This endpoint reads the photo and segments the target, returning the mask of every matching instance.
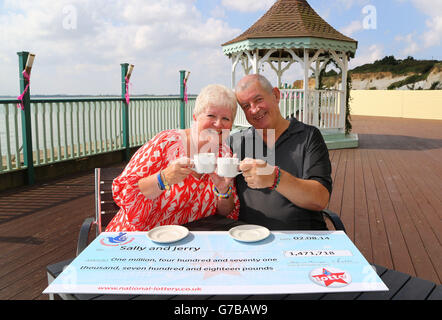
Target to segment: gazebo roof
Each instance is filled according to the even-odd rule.
[[[318,38],[326,40],[336,41],[341,43],[346,42],[354,48],[357,46],[357,41],[344,35],[336,30],[331,26],[315,12],[305,0],[278,0],[259,20],[243,33],[239,36],[232,40],[223,44],[222,46],[227,46],[247,40],[271,39],[280,38],[288,39],[299,38]]]

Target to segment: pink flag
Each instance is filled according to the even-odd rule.
[[[125,98],[126,102],[128,105],[130,101],[129,88],[129,80],[126,75],[125,80],[126,89]]]
[[[24,79],[28,81],[28,83],[25,88],[23,92],[20,96],[17,97],[18,101],[19,99],[20,101],[17,105],[17,107],[23,110],[24,110],[24,106],[23,101],[24,96],[28,90],[30,82],[30,77],[24,69],[22,73],[24,78]]]
[[[188,99],[187,92],[187,88],[186,79],[183,79],[184,93],[184,100],[187,105]]]

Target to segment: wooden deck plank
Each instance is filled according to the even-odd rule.
[[[442,216],[441,207],[442,209],[442,203],[439,193],[442,193],[442,188],[438,187],[439,178],[435,176],[432,172],[427,170],[424,166],[418,164],[423,162],[422,157],[418,157],[414,155],[409,155],[409,159],[412,160],[406,162],[402,160],[397,160],[406,165],[408,165],[409,168],[407,172],[411,183],[413,184],[416,192],[421,192],[423,201],[428,203],[433,209],[426,211],[428,219],[431,220],[435,227],[437,226],[440,230]],[[413,170],[413,173],[409,172]]]
[[[382,216],[387,231],[388,241],[392,257],[394,269],[411,275],[415,275],[415,271],[408,252],[404,238],[404,236],[401,231],[397,216],[390,198],[386,184],[384,179],[390,179],[384,176],[380,168],[383,166],[384,160],[380,152],[375,153],[369,153],[369,159],[371,163],[373,175],[380,204]]]
[[[355,203],[355,188],[354,161],[354,150],[343,150],[342,152],[346,154],[345,173],[344,184],[342,193],[341,216],[340,214],[341,219],[344,224],[348,236],[353,242],[355,237],[354,235]]]
[[[7,219],[0,222],[0,265],[0,299],[48,299],[47,295],[40,294],[47,285],[46,270],[47,265],[75,255],[77,237],[80,226],[83,220],[94,212],[93,193],[93,175],[89,173],[46,184],[23,188],[22,191],[14,191],[3,193],[0,197],[0,203],[10,201],[8,206],[0,205],[0,215],[11,213]]]
[[[387,188],[391,195],[394,191],[396,196],[394,203],[397,214],[407,214],[404,218],[398,217],[399,223],[415,232],[402,232],[405,240],[413,249],[411,253],[411,259],[419,276],[440,284],[441,262],[442,253],[441,248],[441,215],[442,209],[440,198],[442,194],[440,174],[442,169],[441,161],[436,161],[442,154],[442,121],[433,121],[387,118],[360,117],[364,120],[362,126],[354,125],[361,134],[361,147],[371,153],[377,154],[380,159],[385,160],[392,175],[385,177],[393,180],[397,189],[396,191]],[[376,134],[365,134],[376,131]],[[400,211],[401,207],[406,209]]]
[[[417,276],[422,278],[429,279],[434,282],[438,282],[442,271],[434,269],[436,265],[442,265],[442,258],[441,253],[434,244],[438,242],[437,238],[428,224],[419,208],[414,201],[412,195],[406,186],[406,183],[400,173],[405,172],[405,168],[398,166],[399,162],[393,158],[393,153],[389,153],[390,157],[386,162],[392,177],[391,185],[389,189],[390,194],[395,193],[396,200],[393,202],[400,216],[399,220],[401,225],[402,233],[407,235],[405,238],[409,249],[413,264],[416,270]]]
[[[33,248],[24,248],[27,250],[16,250],[21,251],[20,254],[10,255],[7,259],[10,263],[2,267],[0,279],[0,298],[3,298],[4,291],[2,289],[6,287],[16,286],[20,285],[20,279],[23,277],[30,279],[35,275],[34,269],[45,270],[47,260],[56,262],[60,254],[62,255],[75,252],[78,232],[71,232],[79,227],[79,223],[64,225],[53,239],[48,239],[45,243],[44,251],[38,251]],[[24,260],[28,261],[25,265],[21,264]],[[28,281],[29,283],[33,281]]]
[[[431,266],[431,261],[424,247],[416,223],[411,216],[416,214],[408,210],[407,201],[411,200],[406,194],[399,192],[401,181],[399,180],[397,171],[391,166],[395,166],[395,164],[390,162],[385,155],[385,167],[383,167],[384,175],[389,177],[386,183],[394,209],[398,217],[398,221],[407,246],[417,276],[421,277],[424,276],[436,282],[438,277],[432,265]]]
[[[373,260],[369,262],[384,266],[390,269],[393,267],[393,262],[386,229],[387,228],[382,217],[381,209],[381,205],[378,197],[367,150],[361,150],[362,157],[361,158],[364,175],[365,188],[366,192],[368,215],[371,237],[371,245],[373,249]]]
[[[362,161],[361,150],[357,149],[353,151],[354,153],[354,161],[355,179],[354,186],[355,190],[354,197],[354,231],[355,236],[354,238],[354,242],[364,256],[369,261],[373,261],[373,252],[368,211],[366,191]]]
[[[427,223],[429,227],[428,231],[432,231],[433,235],[434,233],[437,238],[437,240],[440,244],[442,241],[442,224],[440,216],[440,207],[431,204],[431,195],[427,191],[425,186],[424,190],[417,184],[413,176],[410,172],[399,172],[404,182],[404,184],[410,192],[411,196],[410,205],[414,205],[414,207],[417,213],[421,213],[420,217],[423,221]],[[422,173],[417,174],[422,178]],[[396,161],[400,162],[400,159]]]
[[[358,133],[360,138],[360,147],[356,149],[340,150],[330,150],[333,184],[333,190],[328,208],[340,215],[346,226],[350,237],[369,262],[412,275],[440,284],[442,277],[442,162],[442,121],[370,117],[352,116],[353,132]],[[0,299],[48,299],[47,295],[40,294],[47,287],[46,265],[74,257],[79,228],[85,218],[94,215],[94,198],[93,171],[47,183],[0,193]],[[360,298],[367,298],[371,295],[364,295]]]
[[[345,173],[346,159],[346,154],[342,150],[339,154],[339,158],[332,162],[332,168],[333,188],[329,203],[328,208],[335,213],[340,216],[341,214],[342,197],[343,193]],[[334,171],[334,176],[333,174]]]

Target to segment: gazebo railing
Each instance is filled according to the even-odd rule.
[[[309,124],[311,124],[321,129],[342,129],[346,126],[343,121],[342,106],[342,102],[344,98],[344,92],[339,90],[313,90],[309,92],[310,99],[309,100],[309,108],[311,116]],[[344,114],[345,116],[345,109]]]
[[[279,106],[281,113],[284,118],[296,117],[298,120],[302,121],[307,114],[306,110],[304,110],[304,101],[305,97],[304,90],[296,89],[281,89],[280,100]]]
[[[302,89],[280,89],[281,92],[279,106],[281,113],[284,118],[296,117],[300,121],[317,127],[321,129],[343,129],[345,125],[343,121],[342,104],[344,92],[340,90],[309,90],[307,93],[307,100],[305,104],[306,95]],[[235,126],[246,127],[250,127],[243,112],[240,109],[235,120]]]

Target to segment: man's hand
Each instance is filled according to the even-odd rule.
[[[275,176],[275,167],[270,165],[263,160],[257,159],[245,158],[240,164],[239,169],[241,170],[245,180],[247,184],[250,188],[255,189],[270,188],[274,184]]]

